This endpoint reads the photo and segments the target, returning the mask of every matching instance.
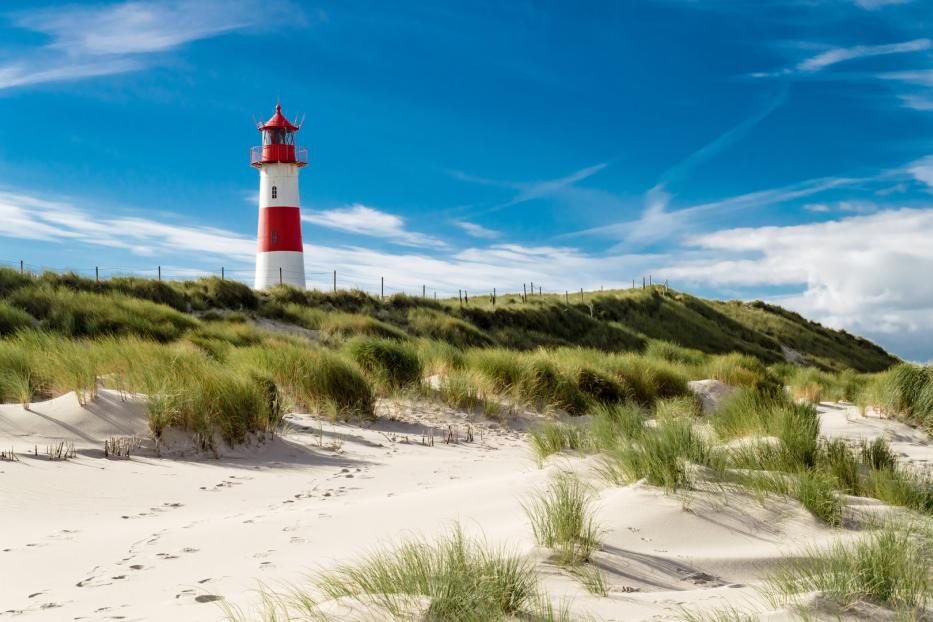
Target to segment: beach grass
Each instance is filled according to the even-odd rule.
[[[768,579],[768,591],[775,602],[792,602],[801,593],[818,592],[833,599],[842,607],[864,601],[888,608],[913,618],[923,613],[933,593],[929,569],[933,560],[933,548],[928,527],[907,526],[890,524],[872,531],[855,542],[836,541],[826,549],[806,549],[801,556],[792,558]]]
[[[575,474],[570,472],[560,472],[552,477],[546,490],[538,493],[522,505],[531,523],[532,531],[537,543],[554,551],[556,555],[558,564],[566,566],[577,566],[589,560],[593,552],[599,545],[599,528],[596,524],[593,514],[594,490]]]

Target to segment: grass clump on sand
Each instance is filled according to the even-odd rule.
[[[933,433],[933,366],[921,366],[906,363],[897,365],[886,371],[873,377],[866,385],[857,400],[862,407],[875,406],[884,413],[902,418],[908,422],[923,428],[929,433]]]
[[[605,452],[599,470],[604,479],[614,483],[627,483],[644,479],[650,484],[662,487],[669,492],[691,485],[691,464],[710,464],[713,457],[707,441],[700,436],[690,420],[674,419],[658,423],[654,426],[644,426],[639,434],[619,440],[616,445]]]
[[[827,549],[809,550],[801,557],[788,560],[788,564],[769,578],[768,585],[770,594],[775,602],[792,602],[799,593],[819,592],[833,599],[844,608],[862,601],[892,609],[913,619],[923,614],[933,592],[929,567],[933,564],[933,544],[928,528],[899,527],[895,525],[885,525],[855,542],[845,543],[837,541]]]
[[[320,605],[323,598],[338,600],[366,619],[406,621],[415,619],[427,622],[473,622],[525,620],[532,622],[568,622],[572,619],[566,605],[556,607],[539,587],[539,578],[533,563],[528,559],[490,548],[482,542],[465,536],[458,525],[451,533],[435,541],[414,539],[386,551],[372,553],[358,562],[341,566],[316,578],[314,590],[296,589],[283,594],[262,590],[260,594],[260,612],[249,614],[226,601],[220,603],[226,618],[230,622],[296,620],[331,620],[336,619]]]
[[[547,489],[535,496],[523,506],[532,526],[532,530],[537,543],[555,551],[558,563],[562,565],[575,566],[587,561],[599,544],[599,530],[594,521],[592,505],[594,498],[593,490],[573,473],[561,472],[552,477]]]
[[[587,429],[571,421],[549,421],[538,424],[530,430],[530,441],[533,451],[539,462],[551,455],[567,450],[578,451],[588,449],[591,445],[590,437]]]
[[[357,338],[347,343],[347,351],[360,368],[374,379],[378,386],[388,392],[420,383],[422,372],[421,361],[415,348],[409,344],[387,339]]]
[[[374,553],[360,563],[343,566],[325,575],[320,582],[320,588],[330,599],[350,598],[389,614],[394,619],[408,619],[413,616],[430,621],[468,621],[513,619],[526,617],[532,613],[539,595],[536,572],[529,560],[489,549],[480,542],[470,539],[459,528],[437,542],[411,541],[387,552]]]
[[[551,408],[562,410],[573,415],[582,415],[586,410],[589,403],[574,381],[561,371],[558,365],[553,362],[547,352],[527,354],[501,348],[473,349],[467,353],[466,363],[468,368],[487,378],[491,391],[508,396],[519,403],[524,404],[543,410]]]
[[[319,410],[328,414],[335,419],[349,419],[355,417],[370,419],[374,417],[375,400],[372,388],[361,373],[339,355],[324,349],[298,345],[287,342],[278,342],[275,347],[253,347],[239,349],[236,353],[240,362],[269,376],[284,393],[296,403],[306,408]]]
[[[164,375],[161,390],[149,395],[148,403],[150,427],[158,439],[168,425],[193,432],[203,449],[215,449],[214,434],[219,434],[227,444],[231,446],[244,441],[250,432],[274,432],[281,420],[283,413],[281,401],[275,384],[270,380],[254,373],[244,373],[209,363],[181,365]]]

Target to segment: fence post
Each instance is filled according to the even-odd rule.
[[[283,268],[281,267],[279,267],[279,277],[280,285],[283,285]]]
[[[650,274],[648,277],[648,283],[649,287],[652,286],[652,278]]]
[[[463,301],[462,290],[458,289],[458,293],[459,303],[462,308],[463,305]]]
[[[380,299],[384,301],[384,277],[380,277],[381,282],[380,287]]]
[[[534,283],[530,281],[530,285],[531,295],[534,296],[535,288]]]
[[[422,299],[426,299],[426,285],[423,284],[422,291]]]
[[[221,279],[222,281],[225,280],[225,270],[223,266],[221,268]]]
[[[634,289],[636,285],[635,286],[635,281],[633,278],[632,283],[632,288]]]
[[[437,298],[437,293],[435,289],[434,294],[434,299],[436,302]]]
[[[644,289],[646,286],[646,280],[644,276],[643,277],[643,283],[642,288]]]
[[[99,267],[97,266],[95,266],[95,278],[96,282],[99,282]]]
[[[21,274],[24,273],[24,261],[22,260],[20,260],[20,272]]]
[[[541,296],[542,294],[542,288],[540,285],[538,288],[538,295]]]
[[[496,303],[496,289],[495,287],[493,288],[492,303],[493,307],[495,307]]]
[[[565,304],[569,306],[569,293],[566,289],[565,292]]]
[[[464,291],[464,300],[467,305],[469,304],[468,292],[465,289]]]
[[[523,283],[523,303],[526,302],[527,302],[527,290],[526,285],[527,284]]]
[[[581,299],[581,303],[584,303],[585,305],[584,291],[582,287],[581,286],[580,293]]]
[[[158,281],[161,281],[161,266],[158,266],[157,269],[157,275]]]
[[[333,270],[333,293],[336,294],[337,292],[337,274],[336,270]]]

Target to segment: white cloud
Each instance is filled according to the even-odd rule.
[[[874,212],[878,210],[877,205],[869,201],[838,201],[830,204],[824,203],[807,204],[803,206],[805,210],[817,213],[826,213],[836,211],[862,214],[866,214]]]
[[[908,167],[908,170],[915,179],[933,188],[933,154],[917,161]]]
[[[404,219],[396,215],[383,212],[361,204],[354,204],[349,207],[323,211],[305,210],[301,218],[306,222],[332,229],[373,237],[382,238],[398,244],[409,246],[422,246],[436,248],[442,248],[447,245],[439,239],[424,234],[406,230]]]
[[[816,72],[839,63],[863,58],[928,50],[933,46],[932,40],[924,38],[899,43],[878,45],[861,45],[845,48],[836,48],[828,50],[800,62],[795,68],[799,71],[805,73]]]
[[[906,71],[882,73],[878,77],[888,80],[892,80],[933,87],[933,70],[914,70],[910,71]]]
[[[206,254],[240,260],[253,259],[256,241],[226,230],[194,224],[174,224],[142,218],[121,216],[107,217],[78,207],[68,201],[43,199],[18,193],[0,191],[0,236],[49,242],[79,243],[123,249],[138,255],[164,253],[196,255]]]
[[[357,287],[372,292],[379,292],[380,278],[384,276],[387,294],[395,291],[420,292],[422,284],[444,296],[455,295],[460,288],[479,296],[497,288],[499,292],[520,291],[523,283],[533,282],[551,292],[576,291],[580,288],[621,287],[644,274],[659,258],[651,255],[592,255],[571,247],[498,244],[481,248],[473,247],[435,257],[416,250],[398,253],[354,245],[332,246],[305,244],[305,259],[310,285],[325,288],[330,287],[331,271],[337,269],[339,287]],[[93,247],[107,247],[148,258],[143,265],[171,266],[173,276],[204,274],[196,266],[225,265],[229,273],[250,282],[256,246],[255,238],[225,229],[205,226],[168,217],[157,220],[136,216],[100,216],[101,210],[82,209],[69,200],[49,200],[0,189],[0,238],[15,238],[67,245],[72,260],[67,269],[88,269],[79,257],[93,256]],[[402,219],[375,211],[363,212],[356,206],[355,213],[364,213],[382,224],[382,231],[413,235],[398,228]],[[330,223],[344,222],[329,211]]]
[[[832,208],[825,204],[818,203],[816,204],[808,204],[804,205],[804,209],[813,212],[821,213],[830,212]]]
[[[40,83],[80,79],[135,71],[146,67],[154,54],[174,49],[186,43],[248,28],[264,27],[271,21],[291,13],[290,7],[284,1],[262,2],[255,0],[200,0],[196,2],[184,2],[178,0],[167,2],[127,2],[116,4],[86,6],[74,5],[20,12],[10,15],[14,26],[48,36],[48,44],[25,51],[17,60],[0,66],[0,89]]]
[[[499,232],[474,223],[462,221],[456,221],[454,224],[472,237],[486,239],[494,239],[500,237],[501,233]]]
[[[920,111],[933,111],[933,93],[929,96],[916,94],[903,94],[898,96],[904,107]]]
[[[765,227],[724,230],[693,238],[689,243],[701,250],[699,257],[672,263],[659,272],[663,277],[682,282],[707,284],[716,287],[756,287],[767,286],[802,287],[802,292],[779,300],[806,315],[830,325],[869,335],[910,335],[918,348],[925,348],[928,357],[933,345],[933,280],[923,276],[933,273],[933,247],[928,240],[933,227],[933,209],[901,209],[819,223],[781,227]]]

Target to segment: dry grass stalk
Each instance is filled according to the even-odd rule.
[[[138,449],[141,445],[141,439],[132,435],[131,437],[115,437],[105,440],[104,447],[104,451],[105,457],[129,458],[132,452]]]
[[[73,442],[67,441],[61,441],[57,444],[47,445],[46,450],[46,454],[49,460],[67,460],[71,458],[75,458],[76,454]],[[38,454],[36,448],[36,454]]]

